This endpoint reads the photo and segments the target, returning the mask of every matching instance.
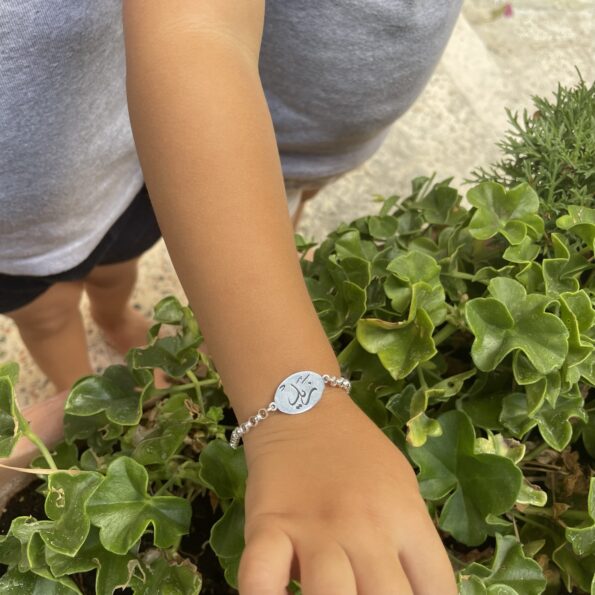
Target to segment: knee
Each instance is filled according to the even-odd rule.
[[[54,285],[34,301],[15,311],[5,314],[14,321],[21,334],[33,338],[41,339],[59,333],[72,321],[73,317],[80,316],[79,304],[82,292],[82,283],[71,282]]]

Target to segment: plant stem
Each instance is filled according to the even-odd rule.
[[[559,537],[558,536],[555,531],[547,526],[528,517],[519,512],[514,511],[510,514],[515,517],[521,520],[526,523],[537,527],[543,531],[551,535],[555,538]]]
[[[574,510],[568,510],[558,513],[554,518],[554,511],[550,508],[529,507],[523,512],[526,514],[545,517],[549,518],[553,520],[563,517],[575,520],[583,520],[590,518],[588,511]]]
[[[58,468],[50,452],[44,443],[32,430],[29,424],[22,414],[18,407],[15,407],[16,416],[18,421],[20,431],[26,437],[38,448],[46,461],[50,469],[57,471]]]
[[[465,563],[459,559],[453,554],[448,550],[446,550],[450,560],[455,566],[455,571],[457,571],[465,567]]]
[[[523,458],[523,461],[527,461],[531,460],[535,458],[550,446],[545,442],[543,442],[529,453]]]
[[[203,397],[202,396],[201,383],[196,376],[192,370],[188,370],[187,375],[192,382],[193,387],[194,386],[198,402],[201,413],[201,415],[205,415],[206,413]]]
[[[450,323],[446,323],[433,337],[435,346],[439,345],[458,330],[460,329],[456,326]]]

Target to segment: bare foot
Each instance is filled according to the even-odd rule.
[[[63,439],[63,426],[64,406],[69,391],[63,391],[55,396],[22,409],[23,416],[29,423],[31,428],[43,441],[50,451]],[[4,468],[0,468],[0,516],[4,510],[6,504],[14,494],[36,478],[35,475]],[[39,453],[38,448],[25,438],[21,438],[15,447],[11,456],[6,459],[0,459],[0,463],[12,467],[26,468]]]

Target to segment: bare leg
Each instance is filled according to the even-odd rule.
[[[55,284],[34,301],[7,314],[16,324],[22,339],[38,366],[56,387],[59,392],[69,389],[76,380],[83,376],[91,374],[92,370],[88,355],[85,331],[79,307],[83,286],[82,282],[66,282]]]
[[[103,265],[95,267],[85,279],[85,289],[90,301],[91,315],[102,331],[106,339],[117,351],[123,355],[131,348],[144,346],[147,342],[147,334],[152,322],[131,306],[130,298],[138,277],[138,258],[124,262],[110,265]],[[155,373],[155,385],[160,388],[169,385],[163,372],[158,369]],[[206,344],[199,349],[206,353]]]
[[[316,189],[312,190],[304,190],[302,193],[301,200],[296,211],[292,217],[293,226],[295,231],[297,231],[297,227],[303,211],[304,205],[306,201],[312,198],[318,193],[320,189]],[[311,248],[306,254],[304,258],[308,260],[312,260],[313,256],[313,252],[316,248]],[[302,256],[298,253],[298,257]]]
[[[108,342],[120,353],[124,355],[130,348],[146,345],[147,339],[147,332],[150,327],[150,321],[132,307],[130,303],[130,298],[136,283],[138,270],[138,258],[120,263],[95,267],[84,280],[85,290],[89,297],[92,317],[102,330]]]

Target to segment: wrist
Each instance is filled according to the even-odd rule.
[[[324,439],[330,432],[335,433],[339,431],[346,434],[354,417],[364,415],[345,390],[339,387],[326,386],[320,401],[311,409],[302,413],[293,415],[277,411],[271,412],[268,417],[241,437],[247,454],[265,444],[283,443],[295,445],[297,441]]]

